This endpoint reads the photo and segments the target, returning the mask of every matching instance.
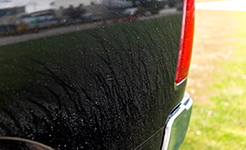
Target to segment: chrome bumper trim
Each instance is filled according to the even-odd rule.
[[[186,91],[183,98],[181,101],[173,110],[170,114],[167,120],[166,125],[164,130],[165,132],[163,143],[161,150],[178,150],[181,145],[182,144],[186,134],[188,127],[190,119],[193,102],[190,96]]]

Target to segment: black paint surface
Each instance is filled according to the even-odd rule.
[[[64,34],[58,34],[35,39],[29,39],[19,43],[15,42],[0,47],[0,136],[15,136],[37,141],[57,149],[134,149],[164,126],[167,117],[172,109],[180,100],[184,90],[174,92],[174,82],[179,45],[182,14],[178,12],[168,15],[151,16],[141,20],[125,16],[113,16],[88,23],[92,25],[98,22],[98,26]],[[15,36],[20,38],[42,34],[44,32],[51,32],[58,28],[68,29],[73,27],[74,21],[69,25],[65,24],[57,27],[42,29],[37,33],[29,33],[34,29],[29,29],[25,32]],[[122,20],[129,18],[126,22],[114,22],[115,18]],[[12,39],[7,35],[4,39]],[[83,25],[83,21],[76,25]],[[157,143],[161,144],[160,137]]]

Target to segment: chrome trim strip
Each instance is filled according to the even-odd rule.
[[[178,83],[175,82],[175,85],[178,86],[187,80],[187,77],[183,79],[183,80]]]
[[[35,150],[37,147],[37,145],[39,149],[42,148],[42,150],[54,150],[54,149],[48,146],[38,142],[27,139],[16,137],[2,136],[0,136],[0,141],[3,140],[8,140],[15,141],[24,142],[29,144],[29,146],[32,145],[36,145],[36,146]]]
[[[166,123],[165,130],[164,128],[165,132],[163,143],[161,150],[174,150],[179,149],[185,137],[185,135],[187,131],[189,123],[191,112],[193,102],[190,96],[186,91],[182,100],[174,109],[170,114]]]

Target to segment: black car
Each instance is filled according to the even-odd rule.
[[[53,2],[44,0],[26,4],[24,0],[19,0],[17,4],[13,1],[0,2],[0,14],[2,26],[6,26],[6,30],[0,32],[0,148],[5,150],[14,149],[72,149],[158,149],[167,150],[178,149],[184,140],[191,114],[192,100],[185,90],[191,57],[194,27],[194,0],[177,1],[174,8],[167,6],[160,10],[159,14],[143,16],[137,15],[130,16],[126,14],[118,13],[125,9],[134,7],[135,0],[101,0],[74,1],[58,0]],[[39,20],[47,20],[48,17],[58,21],[51,24],[41,25]],[[97,18],[80,19],[84,14],[90,14]],[[14,23],[16,28],[7,28]],[[182,9],[176,9],[179,5],[183,5]],[[69,23],[61,20],[71,20]],[[17,18],[21,15],[27,17]]]

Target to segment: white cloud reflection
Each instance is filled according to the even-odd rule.
[[[28,13],[36,11],[44,10],[46,9],[59,8],[60,6],[67,7],[70,5],[77,6],[80,4],[87,5],[91,3],[92,2],[96,3],[100,3],[101,0],[0,0],[0,9],[6,8],[10,8],[22,6],[25,6],[26,12]],[[52,2],[56,2],[52,5],[51,4]]]
[[[26,12],[30,12],[42,10],[49,9],[53,8],[52,7],[50,4],[50,3],[55,0],[41,0],[43,1],[37,0],[0,0],[0,9],[7,8],[11,8],[15,7],[26,6]]]

